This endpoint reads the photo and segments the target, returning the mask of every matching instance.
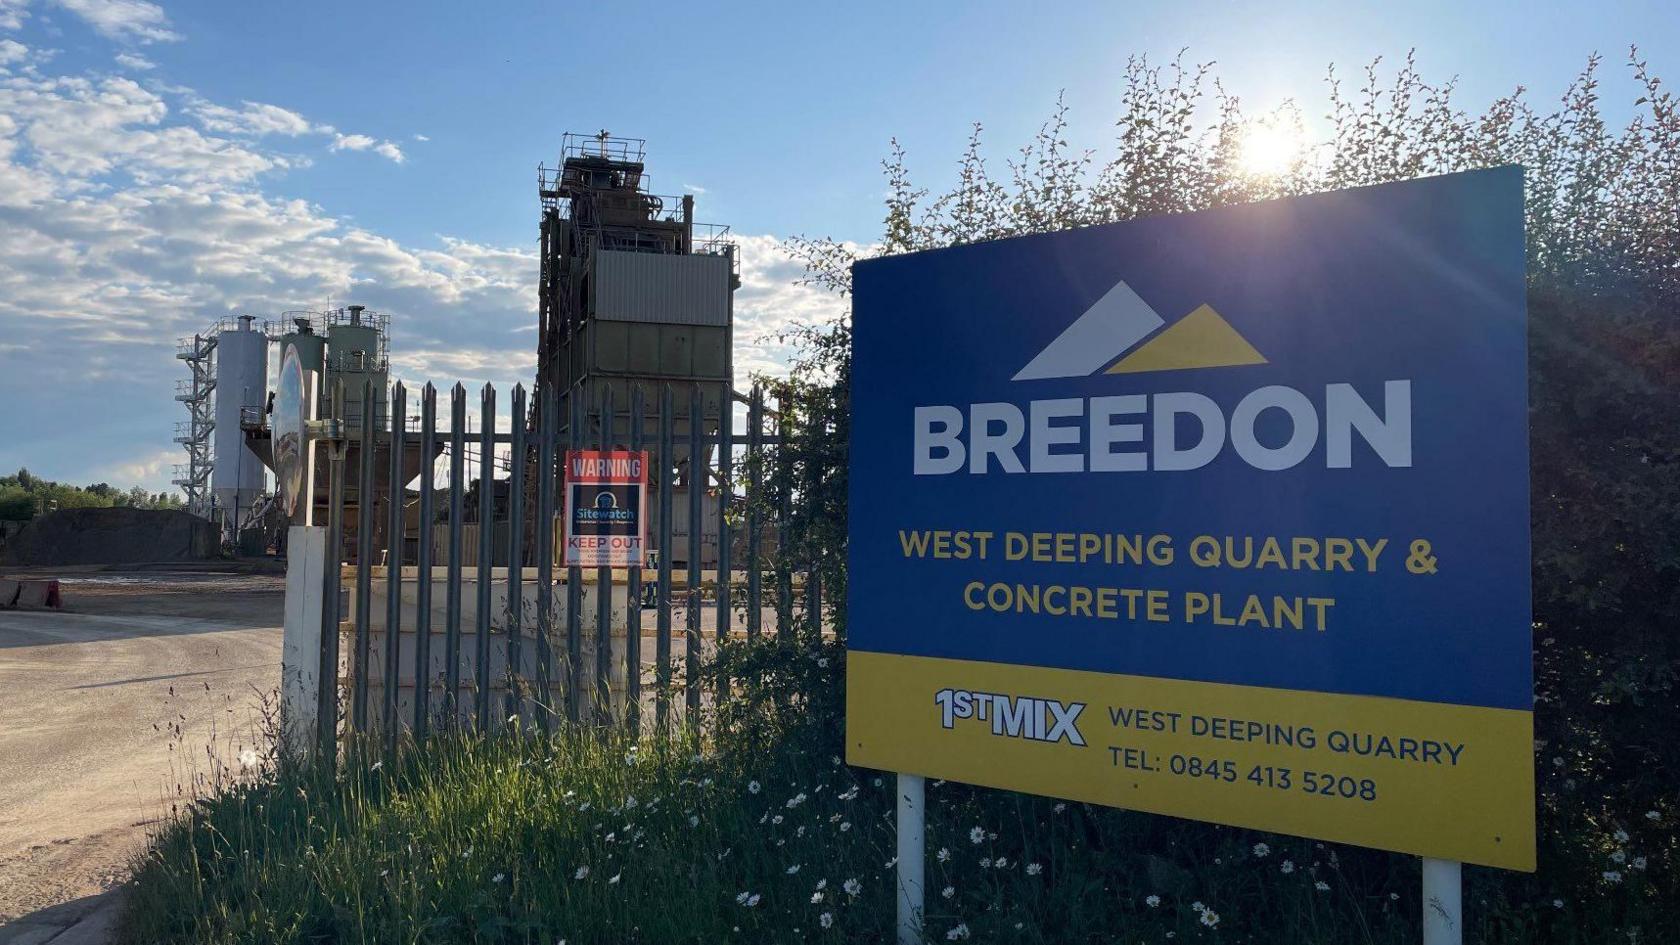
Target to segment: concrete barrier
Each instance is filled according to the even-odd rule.
[[[0,609],[10,609],[14,607],[21,588],[21,582],[14,580],[0,580]]]
[[[16,609],[62,609],[62,601],[59,580],[21,580],[15,602]]]

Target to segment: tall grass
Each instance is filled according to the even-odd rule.
[[[545,736],[528,730],[485,738],[450,731],[387,756],[353,746],[339,765],[263,763],[247,776],[227,777],[177,813],[136,867],[126,935],[134,943],[473,942],[521,943],[872,942],[891,940],[894,905],[893,776],[843,765],[838,707],[844,652],[831,642],[731,647],[727,660],[743,679],[704,745],[684,735],[641,740],[576,729]],[[1417,936],[1419,867],[1413,858],[930,781],[926,932],[931,941],[1411,943]],[[1490,870],[1467,870],[1468,942],[1598,942],[1605,927],[1640,927],[1651,942],[1680,932],[1666,895],[1675,825],[1668,811],[1631,827],[1632,835],[1575,838],[1577,848],[1611,844],[1627,852],[1619,882],[1606,887],[1594,872],[1573,889]]]

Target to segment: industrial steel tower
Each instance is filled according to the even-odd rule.
[[[556,392],[560,418],[570,418],[576,401],[587,419],[579,440],[590,445],[601,424],[600,406],[610,393],[615,429],[621,438],[628,427],[632,388],[642,387],[648,427],[652,428],[664,386],[671,386],[677,443],[685,443],[690,423],[698,423],[702,438],[715,438],[720,416],[732,408],[732,299],[739,282],[736,247],[728,238],[728,227],[694,223],[694,196],[660,196],[649,192],[642,139],[613,137],[604,131],[594,135],[565,134],[558,169],[539,166],[540,241],[538,370],[532,409],[537,409],[550,389]],[[675,468],[679,493],[695,481],[686,446],[679,446],[671,457],[653,457]],[[679,502],[675,532],[687,532],[686,503]],[[705,538],[707,558],[716,554],[716,525]],[[707,444],[699,467],[704,468],[714,446]]]

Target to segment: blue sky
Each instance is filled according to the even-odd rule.
[[[1473,109],[1520,84],[1548,105],[1594,49],[1606,53],[1612,112],[1627,100],[1619,66],[1628,44],[1637,41],[1659,75],[1680,77],[1680,19],[1654,1],[1537,6],[1517,3],[1303,4],[940,3],[760,4],[151,3],[147,0],[0,0],[0,413],[0,470],[25,465],[49,477],[165,487],[176,453],[173,340],[235,310],[265,315],[357,300],[392,312],[398,365],[408,379],[519,381],[528,375],[535,338],[529,286],[534,276],[535,164],[553,160],[562,131],[602,129],[647,138],[655,191],[698,193],[700,219],[731,224],[743,238],[747,283],[736,305],[744,339],[835,311],[835,302],[790,284],[798,269],[775,249],[776,239],[800,232],[868,243],[879,234],[882,155],[898,135],[922,184],[943,184],[973,121],[984,122],[997,160],[1032,133],[1063,91],[1072,110],[1072,141],[1101,150],[1109,136],[1128,55],[1218,61],[1217,74],[1253,113],[1295,98],[1312,121],[1322,114],[1326,65],[1351,77],[1376,55],[1394,62],[1415,46],[1426,79],[1459,76],[1461,104]],[[742,362],[770,368],[784,352],[758,344]]]

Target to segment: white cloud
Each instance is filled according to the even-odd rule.
[[[29,0],[0,0],[0,30],[20,30],[28,14],[27,8]]]
[[[396,163],[403,163],[406,157],[398,145],[389,141],[383,141],[364,134],[349,134],[335,133],[335,139],[329,150],[371,151],[387,158]]]
[[[415,133],[412,137],[416,142],[428,142],[431,140],[427,135]]]
[[[313,132],[330,133],[330,128],[315,126],[297,112],[272,104],[245,101],[240,108],[232,108],[200,100],[189,107],[201,126],[209,131],[236,135],[257,136],[272,134],[294,137]]]
[[[167,489],[171,466],[183,458],[170,441],[175,423],[186,416],[172,394],[183,371],[174,342],[235,311],[275,318],[283,311],[358,302],[391,314],[393,370],[416,390],[428,380],[439,385],[495,383],[502,392],[534,374],[536,254],[531,246],[503,247],[440,236],[432,246],[408,245],[334,215],[328,208],[276,194],[277,172],[296,162],[264,143],[293,134],[332,134],[334,148],[382,153],[380,139],[331,132],[286,109],[249,102],[219,107],[184,89],[145,88],[125,77],[89,76],[0,76],[0,402],[9,406],[0,448],[0,470],[26,465],[53,478]],[[780,373],[788,351],[774,336],[791,325],[830,318],[842,310],[839,299],[790,284],[801,271],[769,235],[740,239],[742,287],[736,298],[738,384],[755,372]]]
[[[8,39],[0,39],[0,67],[13,65],[25,62],[30,57],[30,51],[28,47],[14,40]]]
[[[142,43],[177,41],[182,37],[171,29],[167,16],[161,7],[146,0],[55,0],[59,5],[82,19],[97,32],[109,39]]]
[[[129,52],[122,52],[115,56],[115,62],[121,67],[137,71],[148,71],[156,68],[156,64],[144,56]]]

